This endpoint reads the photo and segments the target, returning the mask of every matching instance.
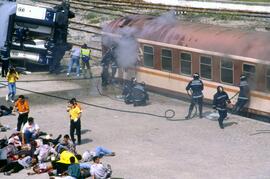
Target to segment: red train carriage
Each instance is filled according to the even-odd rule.
[[[230,96],[232,96],[239,91],[239,78],[242,73],[248,75],[251,88],[251,98],[248,110],[253,113],[269,116],[270,114],[270,49],[270,33],[262,32],[251,32],[228,28],[210,25],[186,22],[160,22],[160,20],[147,16],[131,16],[118,19],[107,25],[105,35],[110,35],[117,34],[125,28],[134,29],[132,34],[137,40],[142,50],[143,55],[139,66],[135,69],[136,77],[139,81],[143,81],[153,89],[168,93],[181,94],[186,94],[185,88],[187,84],[192,78],[193,73],[198,72],[205,84],[204,95],[205,99],[212,100],[214,94],[218,85],[223,85]],[[130,69],[125,71],[119,72],[119,78],[130,79],[130,74],[134,73],[134,69]]]

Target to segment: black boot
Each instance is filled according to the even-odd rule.
[[[185,118],[186,120],[191,119],[190,114],[190,112]]]

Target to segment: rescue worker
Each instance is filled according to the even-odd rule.
[[[81,143],[81,123],[80,119],[81,115],[82,112],[80,108],[76,102],[77,101],[72,100],[71,99],[67,108],[67,112],[69,112],[70,118],[70,133],[71,139],[75,145],[75,142],[74,133],[76,129],[76,132],[78,141],[78,145],[82,144]]]
[[[110,78],[112,79],[111,81],[113,82],[115,75],[117,71],[118,65],[116,60],[114,51],[116,47],[116,45],[111,45],[113,46],[109,49],[107,51],[103,57],[101,62],[102,68],[102,75],[101,73],[102,81],[102,86],[106,87],[109,83],[110,79],[109,68],[111,62],[112,77]]]
[[[102,86],[105,87],[109,84],[109,66],[106,64],[102,64],[102,73],[101,74]]]
[[[219,116],[218,120],[220,128],[224,130],[223,121],[227,116],[227,103],[229,104],[231,103],[227,93],[225,92],[223,87],[222,86],[218,86],[217,88],[217,92],[214,96],[213,105],[213,109],[218,110]]]
[[[233,113],[236,114],[241,112],[245,106],[249,101],[250,94],[250,90],[249,85],[247,81],[247,77],[245,75],[241,75],[240,78],[240,82],[239,87],[240,89],[238,99],[233,110]]]
[[[16,32],[16,37],[17,39],[15,40],[19,41],[21,49],[22,48],[24,47],[23,44],[26,39],[28,34],[29,34],[29,29],[27,28],[17,28],[15,34]]]
[[[112,75],[111,76],[111,83],[115,83],[116,79],[115,81],[115,76],[117,72],[118,66],[117,62],[115,58],[113,58],[113,60],[111,64]]]
[[[122,92],[122,96],[124,96],[124,100],[126,104],[130,104],[133,103],[132,92],[133,87],[137,84],[137,81],[135,77],[132,77],[130,81],[127,81],[124,85],[123,91]]]
[[[102,58],[101,62],[102,68],[101,78],[102,80],[102,86],[105,87],[109,84],[109,64],[111,59],[111,55],[110,50],[112,49],[109,49]]]
[[[147,101],[148,99],[149,101],[149,96],[145,88],[145,83],[136,83],[132,89],[132,93],[131,93],[133,101],[133,105],[136,106],[142,106],[146,105]]]
[[[16,111],[17,110],[19,114],[17,124],[17,131],[20,131],[22,125],[23,125],[27,122],[28,118],[29,110],[29,105],[28,100],[25,99],[25,96],[22,95],[21,94],[15,103],[14,107],[14,111]]]
[[[190,81],[186,88],[186,90],[189,96],[191,96],[191,102],[189,109],[188,115],[184,118],[186,119],[190,119],[191,117],[192,112],[195,105],[197,103],[199,107],[199,117],[202,118],[202,112],[203,94],[202,92],[204,88],[204,85],[202,81],[201,81],[198,73],[194,73],[193,76],[193,80]],[[191,91],[191,95],[190,95],[189,91]]]
[[[9,69],[9,60],[10,54],[8,53],[10,53],[8,48],[7,48],[5,44],[5,48],[4,46],[1,50],[1,55],[0,55],[2,63],[2,77],[6,77],[7,74]]]
[[[55,67],[54,63],[56,62],[54,62],[55,58],[54,60],[55,52],[55,45],[54,40],[55,39],[51,38],[45,43],[45,47],[47,50],[46,58],[47,60],[47,64],[49,64],[49,72],[52,73],[55,71]]]
[[[83,72],[84,77],[86,77],[86,72],[85,68],[86,66],[89,73],[91,79],[92,78],[92,74],[91,69],[89,62],[91,59],[91,51],[87,46],[85,43],[83,46],[82,44],[81,51],[81,60],[82,60],[81,64]]]

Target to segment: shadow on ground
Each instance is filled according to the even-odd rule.
[[[93,142],[93,140],[88,138],[83,139],[81,140],[81,144],[85,144]]]
[[[239,123],[235,122],[227,122],[223,124],[224,128],[229,127],[233,125],[237,125]]]
[[[87,133],[92,131],[88,129],[84,129],[80,131],[82,132],[81,133],[82,135]]]

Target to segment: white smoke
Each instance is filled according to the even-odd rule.
[[[135,38],[131,36],[123,36],[123,37],[119,39],[116,43],[117,43],[117,47],[115,51],[116,53],[117,61],[119,65],[120,66],[125,68],[135,66],[137,61],[138,55],[138,44]]]
[[[176,24],[178,20],[177,19],[175,11],[171,10],[173,11],[170,11],[166,13],[165,13],[158,17],[153,20],[154,23],[162,25],[172,25]]]
[[[8,27],[9,20],[9,16],[16,13],[16,3],[14,2],[5,2],[3,1],[1,6],[0,7],[1,18],[0,19],[0,48],[4,46],[6,39]]]
[[[108,33],[115,34],[119,34],[119,36],[113,36],[107,35],[103,37],[102,42],[104,46],[111,47],[112,45],[116,45],[116,55],[119,66],[124,67],[133,67],[137,62],[139,54],[139,46],[136,37],[144,36],[144,34],[148,34],[149,30],[154,31],[158,29],[152,29],[159,26],[156,25],[164,26],[165,25],[175,25],[176,22],[177,24],[177,19],[174,11],[170,11],[170,12],[164,14],[152,20],[151,23],[147,24],[142,28],[144,29],[138,29],[134,26],[132,27],[128,25],[128,21],[132,21],[133,20],[129,18],[131,17],[125,18],[121,22],[126,25],[121,28],[119,28],[115,31],[116,30],[111,29],[111,27],[104,25],[103,32]]]

